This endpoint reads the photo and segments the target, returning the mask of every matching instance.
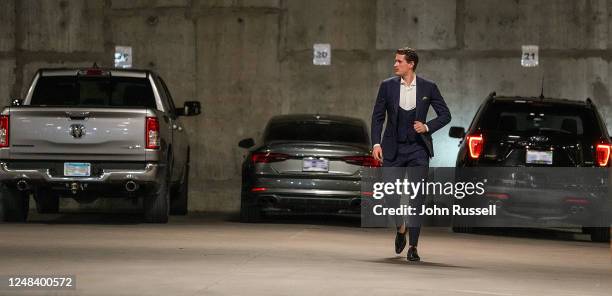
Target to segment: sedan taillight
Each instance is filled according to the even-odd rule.
[[[7,115],[1,115],[0,118],[0,148],[10,147],[9,146],[9,116]]]
[[[381,162],[375,159],[371,156],[350,156],[348,157],[343,157],[342,160],[350,164],[352,164],[367,167],[379,167],[381,166]]]
[[[155,117],[146,117],[146,129],[145,133],[146,145],[146,149],[160,149],[160,131],[158,119]]]
[[[610,154],[612,147],[608,144],[598,144],[596,147],[596,156],[597,164],[602,167],[603,167],[607,166],[610,158]]]
[[[289,157],[288,155],[279,153],[261,152],[254,152],[251,156],[251,161],[254,163],[267,163],[283,161],[288,159]]]
[[[467,140],[469,151],[470,157],[473,159],[478,159],[483,149],[484,142],[484,138],[480,135],[469,135],[467,136]]]

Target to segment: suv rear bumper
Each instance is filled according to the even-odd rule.
[[[133,181],[139,183],[147,183],[156,182],[158,174],[161,169],[159,164],[155,163],[147,163],[142,171],[133,169],[125,170],[114,169],[104,170],[99,176],[85,177],[62,177],[52,176],[48,169],[9,169],[6,162],[0,162],[0,182],[16,182],[23,180],[34,185],[52,183],[68,183],[72,182],[87,183],[123,183],[129,181]]]

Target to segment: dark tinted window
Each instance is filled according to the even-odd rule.
[[[94,77],[60,76],[55,76],[45,77],[43,76],[38,79],[30,105],[61,106],[81,106],[104,107],[143,107],[156,109],[156,104],[152,89],[148,79],[144,78],[118,77],[110,77],[106,76]]]
[[[498,131],[511,133],[534,132],[540,132],[555,133],[573,135],[588,135],[600,133],[594,112],[590,108],[579,106],[574,106],[558,104],[534,103],[495,102],[491,106],[485,113],[482,127],[487,130],[492,131]]]
[[[352,125],[334,122],[312,121],[304,121],[300,122],[281,122],[271,123],[266,133],[265,142],[274,141],[306,141],[329,142],[344,142],[366,144],[368,143],[368,139],[363,127],[356,125]]]

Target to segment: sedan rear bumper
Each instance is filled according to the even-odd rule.
[[[351,212],[359,212],[362,198],[361,197],[361,191],[333,190],[301,189],[266,189],[265,191],[249,192],[248,199],[248,203],[258,205],[261,209],[269,211],[288,210],[316,212],[335,212],[343,210]]]

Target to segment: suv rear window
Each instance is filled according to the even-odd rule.
[[[481,126],[486,130],[490,131],[511,132],[519,133],[526,132],[541,132],[565,134],[572,135],[597,134],[601,133],[596,122],[596,117],[592,110],[588,108],[572,105],[540,103],[494,102],[486,112]]]
[[[40,76],[37,82],[30,105],[39,106],[74,106],[103,107],[142,107],[156,109],[156,104],[152,89],[149,80],[145,78],[119,77],[110,77],[106,76],[94,77],[62,76]]]
[[[327,142],[344,142],[351,143],[368,144],[368,138],[363,126],[353,125],[335,122],[316,121],[303,121],[301,122],[281,122],[271,123],[267,130],[265,137],[265,142],[276,141],[304,141]]]

